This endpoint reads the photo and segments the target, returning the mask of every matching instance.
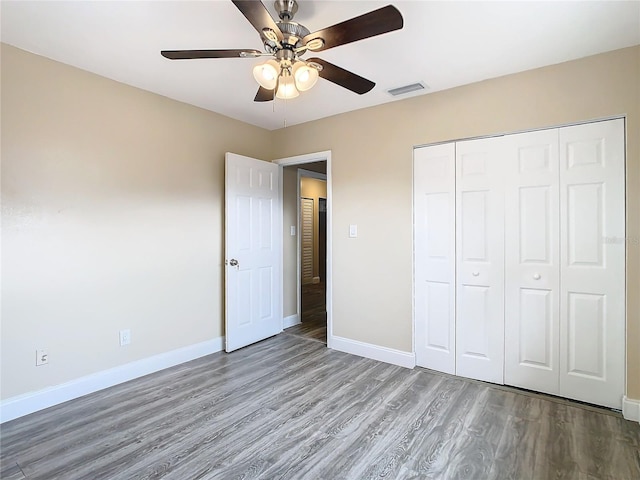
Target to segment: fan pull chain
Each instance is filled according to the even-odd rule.
[[[287,104],[288,100],[286,97],[283,102],[284,104],[284,111],[283,124],[283,128],[287,128],[286,114],[287,112]]]

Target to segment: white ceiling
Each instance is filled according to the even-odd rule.
[[[449,1],[331,1],[299,0],[300,8],[294,20],[315,31],[391,3],[400,10],[404,18],[404,29],[321,52],[317,56],[376,82],[376,86],[370,93],[360,96],[321,79],[313,89],[292,100],[266,103],[252,102],[258,87],[251,74],[253,65],[265,60],[241,58],[170,61],[159,55],[162,49],[262,49],[259,35],[230,1],[3,1],[1,5],[1,38],[3,42],[106,77],[269,129],[281,128],[285,122],[291,125],[404,98],[390,96],[385,90],[421,81],[430,87],[427,93],[625,47],[640,44],[640,1],[465,2]],[[265,4],[277,19],[272,2],[265,0]]]

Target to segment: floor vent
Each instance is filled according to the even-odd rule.
[[[421,90],[428,88],[423,82],[416,83],[400,87],[388,90],[387,92],[393,96],[397,96]]]

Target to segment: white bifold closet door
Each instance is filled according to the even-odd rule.
[[[505,319],[505,383],[547,393],[557,394],[559,389],[559,293],[560,272],[559,263],[559,182],[558,159],[558,129],[503,136],[505,160]]]
[[[615,408],[621,408],[621,397],[624,391],[625,319],[625,246],[624,121],[620,119],[561,128],[559,133],[560,151],[560,232],[561,258],[560,343],[560,395]]]
[[[625,385],[625,229],[624,120],[620,119],[491,138],[471,140],[416,149],[414,153],[416,364],[475,379],[508,384],[620,409]]]
[[[504,186],[505,181],[501,137],[456,142],[456,373],[461,376],[503,384],[504,352]]]
[[[414,149],[414,198],[415,292],[416,333],[415,352],[418,365],[455,375],[455,169],[455,144],[450,143]]]

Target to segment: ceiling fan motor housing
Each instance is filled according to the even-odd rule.
[[[280,20],[276,24],[282,33],[283,39],[280,45],[275,41],[265,38],[264,43],[266,50],[271,53],[277,53],[280,49],[293,50],[302,46],[301,40],[311,32],[305,26],[292,21],[293,17],[299,8],[296,0],[276,0],[273,5],[278,12]]]
[[[276,24],[282,32],[284,39],[281,45],[285,48],[293,49],[301,46],[301,40],[310,33],[306,27],[298,23],[286,21],[287,22],[279,22]],[[276,47],[274,42],[266,41],[264,45],[268,47],[271,46],[275,51]]]

